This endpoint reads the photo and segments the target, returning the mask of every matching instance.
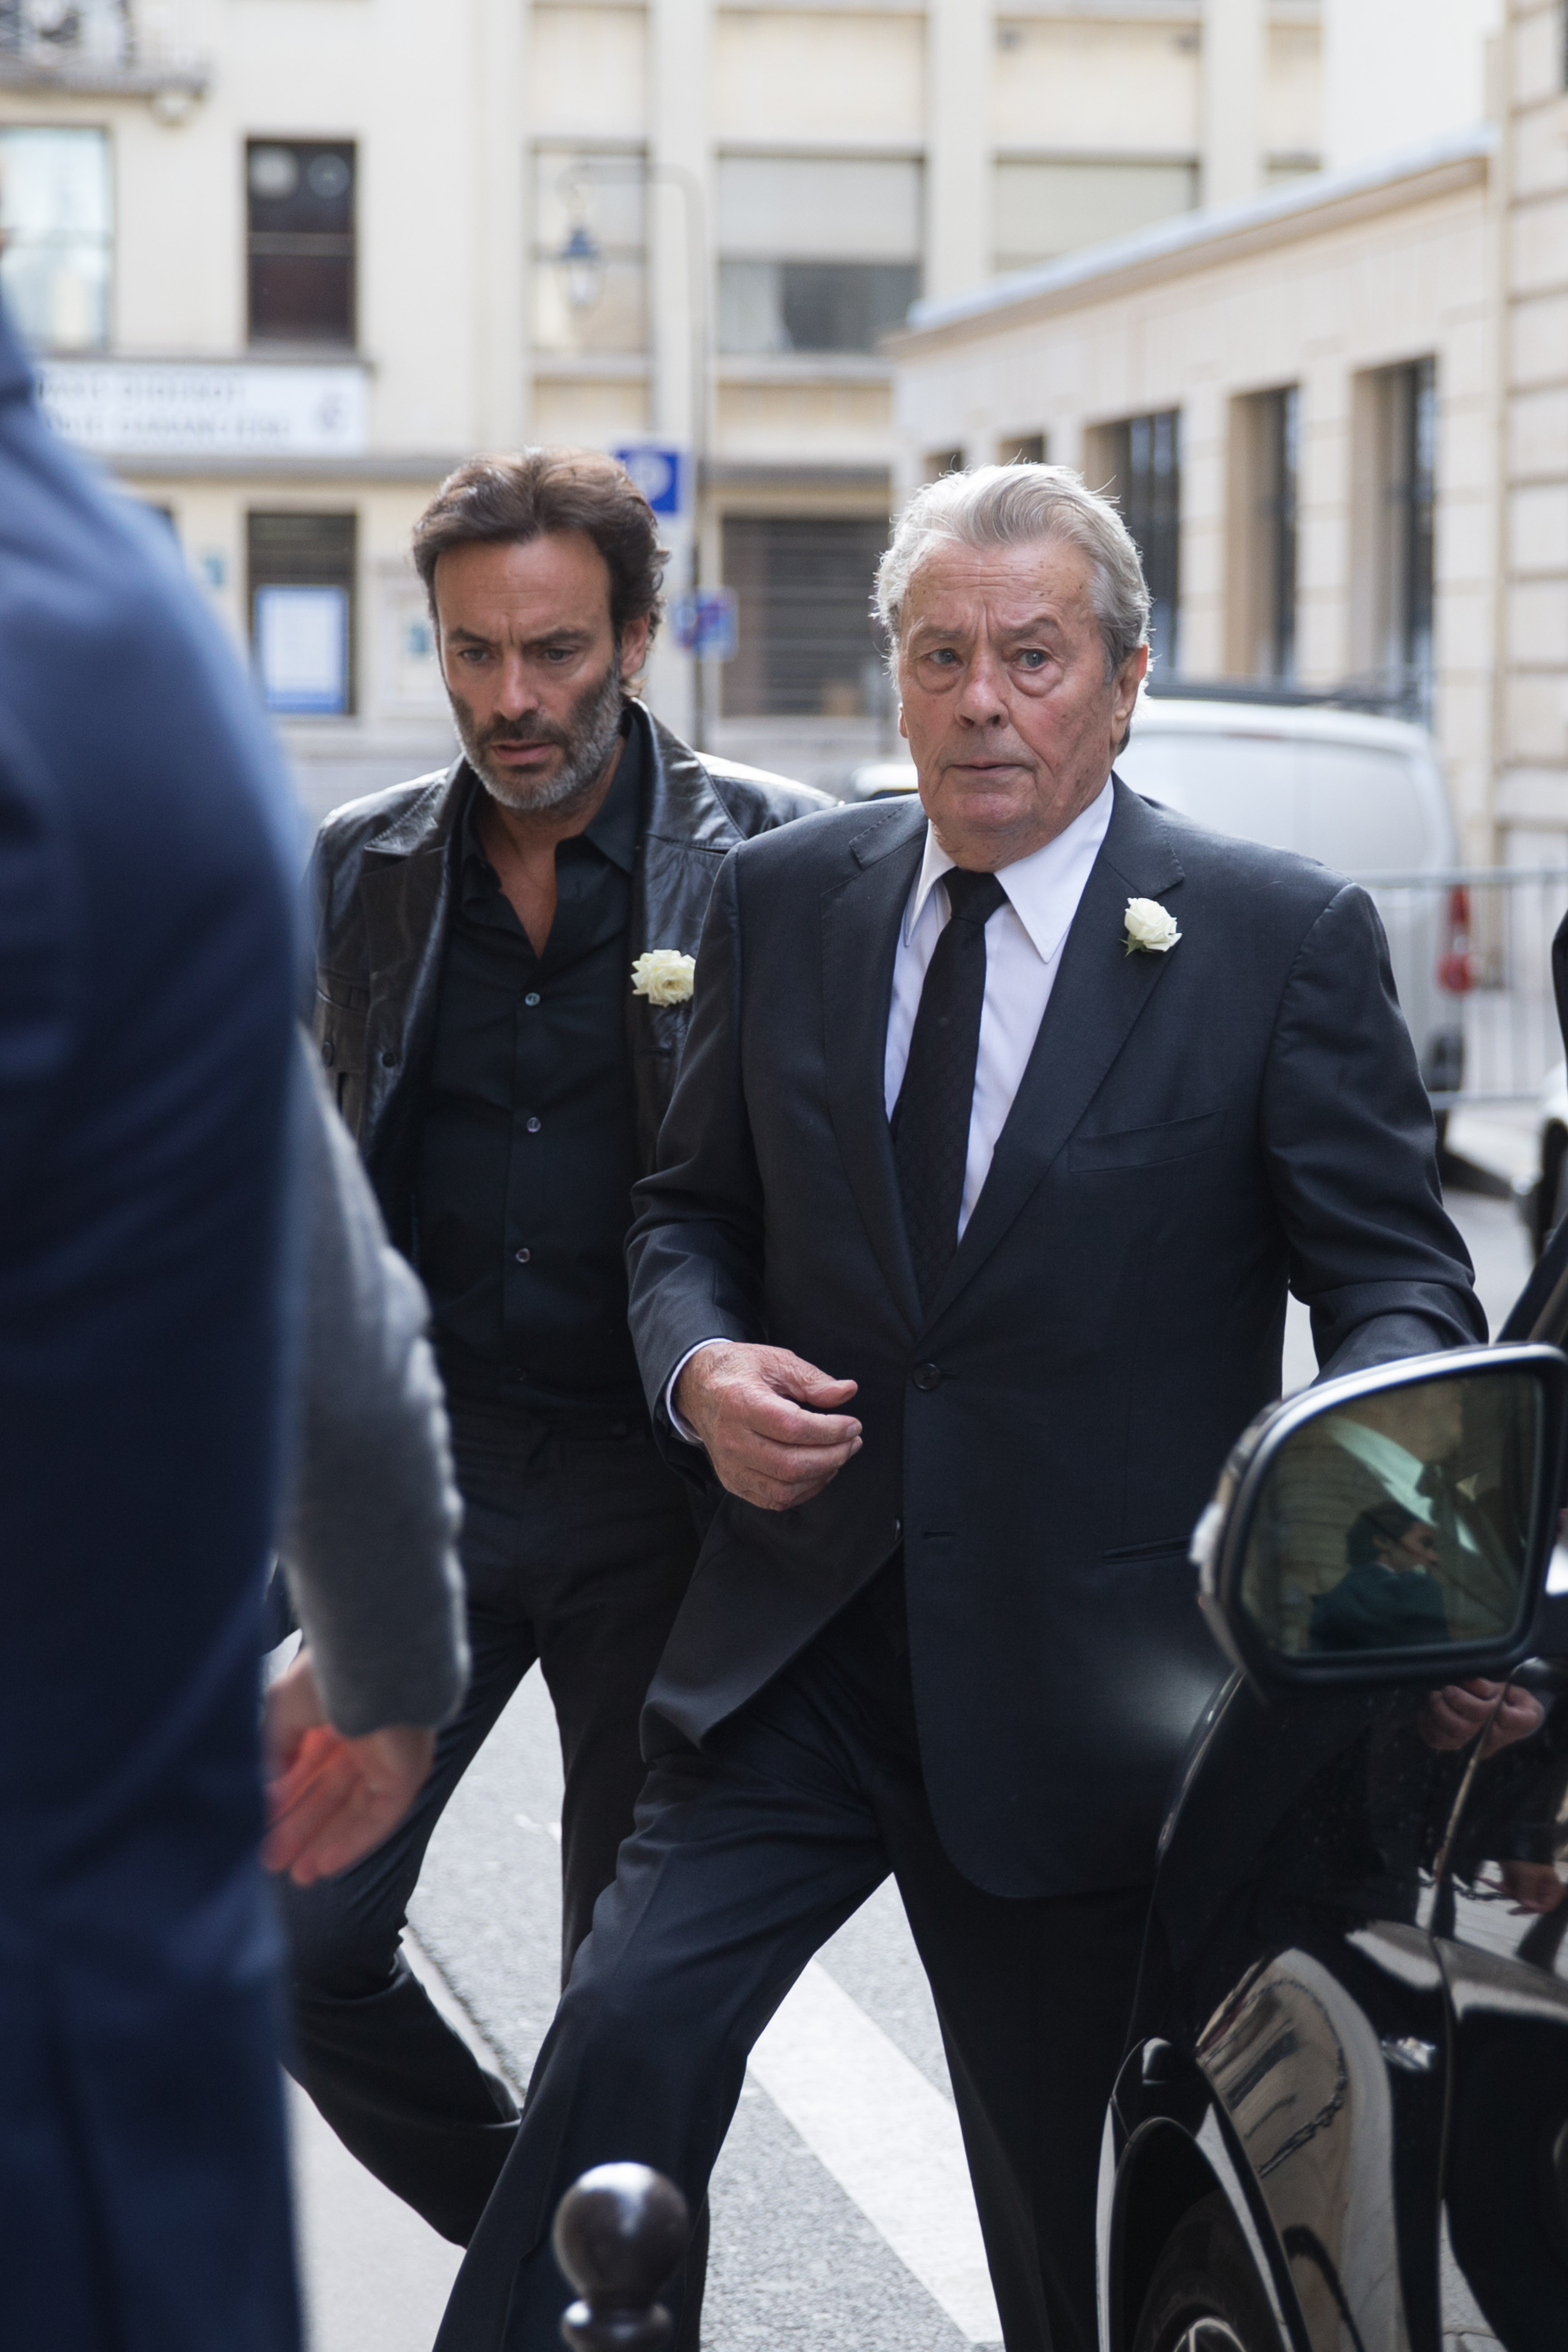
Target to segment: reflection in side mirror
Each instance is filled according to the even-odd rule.
[[[1568,1361],[1553,1349],[1519,1346],[1420,1358],[1323,1384],[1276,1408],[1242,1439],[1199,1536],[1205,1605],[1226,1649],[1256,1673],[1290,1679],[1363,1680],[1487,1671],[1514,1664],[1527,1643],[1556,1526],[1568,1391]]]

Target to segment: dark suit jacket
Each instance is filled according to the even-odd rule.
[[[356,1138],[395,1244],[413,1255],[412,1206],[418,1142],[456,878],[461,813],[477,782],[461,758],[448,769],[333,811],[321,826],[310,868],[318,965],[313,1031],[340,1110]],[[650,1170],[689,1017],[689,1004],[658,1006],[631,992],[629,963],[647,948],[695,950],[713,883],[722,860],[742,840],[832,804],[809,787],[694,753],[639,704],[632,705],[633,724],[642,730],[646,801],[633,875],[625,1013],[641,1165]]]
[[[919,805],[847,810],[739,850],[721,874],[700,948],[696,1009],[687,1055],[631,1239],[633,1328],[651,1402],[689,1348],[708,1336],[776,1342],[858,1385],[864,1449],[814,1502],[777,1516],[725,1496],[649,1696],[648,1741],[700,1740],[795,1656],[902,1542],[921,1756],[938,1829],[954,1864],[981,1886],[1015,1896],[1134,1884],[1149,1874],[1168,1775],[1219,1666],[1197,1613],[1186,1541],[1230,1443],[1279,1390],[1287,1279],[1310,1306],[1321,1358],[1383,1316],[1417,1317],[1415,1347],[1485,1336],[1463,1246],[1440,1206],[1430,1110],[1394,998],[1381,927],[1364,893],[1306,860],[1201,831],[1117,785],[1112,820],[1064,950],[1047,1014],[984,1187],[940,1294],[922,1313],[913,1282],[883,1100],[883,1055],[897,936],[924,841]],[[1166,955],[1125,952],[1124,906],[1133,895],[1167,903],[1184,936]]]
[[[256,1626],[273,1514],[281,1391],[283,1175],[293,1043],[295,842],[292,805],[240,666],[201,606],[167,529],[101,483],[48,434],[32,402],[27,367],[0,313],[0,2341],[80,2352],[113,2344],[282,2352],[297,2341],[278,2056],[272,1910],[256,1855],[260,1817]]]

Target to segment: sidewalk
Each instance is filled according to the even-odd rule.
[[[462,2251],[441,2238],[347,2153],[302,2092],[288,2083],[289,2119],[293,2148],[296,2223],[308,2352],[430,2352]],[[434,1967],[410,1935],[405,1944],[409,1958],[445,2015],[472,2042],[489,2067],[501,2072],[499,2060],[481,2043]]]

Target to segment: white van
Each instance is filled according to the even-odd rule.
[[[1407,887],[1380,887],[1374,892],[1388,935],[1396,986],[1428,1088],[1436,1094],[1458,1090],[1462,1074],[1461,993],[1468,984],[1467,894],[1433,879],[1458,864],[1455,831],[1432,738],[1411,724],[1323,708],[1143,694],[1137,707],[1131,741],[1116,768],[1131,788],[1211,829],[1299,851],[1350,877],[1409,876]],[[859,800],[914,787],[912,766],[889,761],[857,770],[847,795]]]

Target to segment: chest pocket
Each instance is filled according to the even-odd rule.
[[[1226,1114],[1223,1108],[1155,1125],[1099,1135],[1075,1137],[1068,1146],[1068,1168],[1072,1173],[1139,1168],[1184,1160],[1215,1147],[1221,1139]]]

